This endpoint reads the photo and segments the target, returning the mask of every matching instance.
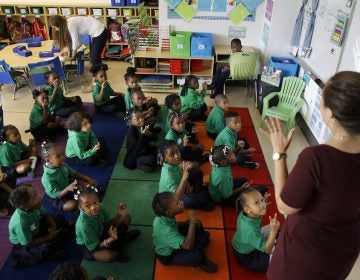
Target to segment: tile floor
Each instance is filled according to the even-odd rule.
[[[33,100],[28,87],[21,88],[16,94],[16,100],[12,100],[12,93],[9,92],[10,88],[3,85],[1,95],[1,101],[3,105],[4,115],[4,124],[12,124],[18,127],[22,135],[23,140],[26,144],[31,137],[30,133],[24,133],[23,131],[29,128],[29,114],[33,105]],[[227,94],[230,102],[230,106],[237,107],[248,107],[253,120],[255,127],[259,127],[260,121],[260,116],[258,111],[254,104],[254,97],[249,95],[246,88],[232,86],[227,87]],[[109,82],[115,91],[125,92],[126,87],[123,76],[130,64],[124,62],[108,61],[109,68],[108,75]],[[292,143],[288,151],[288,165],[289,171],[293,167],[300,151],[308,145],[306,140],[300,130],[296,130]],[[265,137],[257,131],[259,140],[263,151],[265,159],[271,175],[273,175],[273,163],[271,157],[272,151],[271,146]],[[80,95],[84,102],[92,102],[92,93],[83,94],[81,88],[77,80],[69,84],[68,96],[76,95]],[[352,280],[359,279],[360,275],[360,257],[347,280]],[[162,105],[166,94],[150,94],[158,99]],[[213,106],[213,99],[206,97],[207,104]],[[87,80],[90,81],[91,75],[85,75]],[[85,73],[88,73],[88,69],[85,69]]]

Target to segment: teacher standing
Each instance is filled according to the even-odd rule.
[[[346,279],[359,255],[360,247],[360,111],[360,73],[347,71],[338,73],[329,80],[323,90],[323,97],[321,101],[321,111],[324,123],[331,129],[332,136],[325,144],[308,147],[301,152],[293,169],[289,175],[286,162],[286,152],[292,139],[294,129],[286,136],[279,120],[275,119],[266,120],[268,131],[260,130],[268,137],[272,144],[275,173],[275,199],[280,212],[288,215],[281,229],[275,250],[268,269],[267,276],[269,280],[298,280]]]
[[[59,15],[52,15],[49,20],[49,25],[52,29],[52,37],[57,45],[62,49],[67,47],[72,58],[75,58],[77,49],[82,45],[81,35],[90,35],[91,39],[90,60],[92,65],[101,63],[101,53],[108,39],[108,32],[104,24],[95,18],[90,16],[77,16],[66,18]]]

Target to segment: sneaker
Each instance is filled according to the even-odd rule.
[[[146,165],[137,165],[137,168],[145,172],[146,173],[152,173],[153,171],[153,167]]]
[[[260,164],[256,162],[250,161],[246,161],[240,165],[244,166],[243,167],[255,170],[259,168],[260,166]]]
[[[137,229],[132,229],[134,230],[129,230],[126,234],[126,235],[125,239],[127,244],[131,242],[137,238],[141,233],[141,231]]]
[[[200,268],[205,272],[209,273],[213,273],[217,272],[218,268],[217,264],[214,263],[207,259],[206,258],[202,264],[200,264]]]

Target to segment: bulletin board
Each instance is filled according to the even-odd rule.
[[[326,81],[336,72],[341,56],[341,54],[347,31],[352,18],[352,11],[355,1],[343,0],[319,0],[319,5],[317,10],[311,46],[311,51],[304,57],[300,50],[297,55],[302,56],[302,60],[308,65],[321,80]],[[303,43],[307,27],[310,20],[311,12],[311,6],[312,0],[308,0],[305,11],[303,26],[301,35],[300,46]]]

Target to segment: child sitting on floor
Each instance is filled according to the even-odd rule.
[[[81,246],[84,252],[84,259],[89,261],[94,260],[102,262],[111,262],[115,261],[126,262],[130,259],[123,253],[125,246],[140,235],[140,230],[128,230],[131,218],[129,214],[126,211],[126,205],[123,203],[119,203],[116,215],[111,219],[108,213],[100,203],[98,196],[98,190],[92,186],[78,188],[74,197],[78,202],[78,206],[80,210],[80,214],[76,222],[76,243]]]
[[[212,147],[209,157],[210,164],[212,165],[212,168],[210,176],[209,191],[210,196],[212,200],[224,206],[235,207],[236,201],[241,191],[250,186],[250,184],[246,178],[242,178],[234,179],[232,174],[232,170],[230,165],[236,161],[236,157],[234,153],[228,146],[224,145],[221,145]]]
[[[217,135],[225,128],[225,123],[224,112],[228,111],[229,107],[229,102],[227,96],[222,94],[220,94],[215,97],[215,105],[210,112],[207,118],[206,124],[206,128],[207,134],[210,138],[215,139],[216,139]]]
[[[187,119],[192,121],[201,120],[206,120],[205,112],[207,111],[207,107],[204,99],[206,94],[207,83],[205,81],[202,85],[202,90],[198,93],[199,85],[198,79],[195,75],[190,75],[185,78],[184,85],[180,87],[181,109],[181,113],[187,116]]]
[[[269,215],[270,224],[262,228],[261,229],[262,218],[266,213],[266,200],[258,190],[251,188],[247,188],[239,195],[239,200],[243,210],[242,210],[237,219],[237,230],[232,240],[232,245],[237,261],[243,266],[251,270],[263,273],[267,271],[270,259],[270,253],[272,252],[275,242],[276,236],[280,227],[276,212],[272,219]]]
[[[179,113],[175,112],[171,112],[168,117],[168,120],[170,128],[165,137],[166,140],[173,140],[180,147],[181,155],[184,160],[197,162],[199,165],[206,161],[207,161],[207,156],[202,156],[204,149],[201,144],[191,144],[189,140],[190,136],[186,134],[185,127],[185,121],[183,115]]]
[[[66,129],[61,125],[60,121],[60,117],[52,115],[48,107],[48,99],[47,92],[43,89],[40,90],[34,89],[32,93],[35,103],[33,107],[29,117],[30,127],[29,131],[31,132],[35,140],[39,142],[46,140],[56,131],[58,130],[62,132]]]
[[[44,259],[48,259],[51,257],[59,256],[60,252],[63,253],[62,235],[62,231],[64,227],[64,221],[60,217],[49,215],[41,205],[41,199],[37,192],[29,185],[21,185],[11,192],[9,200],[12,206],[16,209],[9,222],[9,239],[13,246],[12,257],[14,266],[21,267],[26,267],[34,264]]]
[[[136,69],[133,67],[128,67],[125,75],[124,76],[125,82],[128,88],[127,89],[125,95],[125,100],[126,110],[128,110],[134,107],[134,105],[132,102],[132,89],[139,87],[138,84],[138,79],[135,73],[136,73]],[[158,100],[156,98],[150,97],[146,97],[145,99],[145,103],[149,106],[154,107],[155,111],[158,111],[160,108],[158,104]]]
[[[82,109],[82,101],[80,96],[64,97],[63,91],[60,85],[60,81],[57,73],[53,71],[50,71],[45,74],[45,79],[47,85],[45,89],[48,94],[49,104],[49,108],[50,112],[52,112],[56,115],[62,117],[68,117],[72,113],[78,111]]]
[[[14,209],[13,208],[10,204],[9,201],[9,197],[13,189],[15,189],[16,185],[16,178],[12,175],[8,175],[4,172],[2,171],[3,167],[0,167],[0,217],[3,218],[10,218]]]
[[[29,146],[22,142],[21,136],[18,129],[12,125],[5,125],[1,133],[1,137],[2,143],[0,147],[0,166],[7,167],[8,174],[10,175],[14,169],[16,175],[23,175],[27,173],[29,177],[35,177],[33,172],[37,161],[37,150],[33,139],[29,139]]]
[[[43,167],[44,171],[41,180],[43,186],[48,199],[50,200],[52,207],[60,211],[77,211],[77,203],[72,196],[79,186],[88,184],[94,186],[98,183],[93,179],[83,174],[78,172],[65,163],[65,155],[62,147],[54,143],[42,144],[42,156],[45,162]]]
[[[175,112],[181,114],[181,100],[179,95],[177,94],[170,94],[165,97],[165,101],[164,101],[166,108],[167,106],[168,112],[167,120],[165,123],[165,131],[169,131],[170,128],[169,123],[169,117],[170,113]],[[186,135],[190,136],[189,141],[192,144],[198,144],[199,142],[197,138],[196,137],[197,130],[196,125],[195,123],[189,120],[188,121],[184,115],[185,125],[185,131]]]
[[[210,233],[204,230],[193,209],[189,211],[189,222],[177,223],[175,216],[184,212],[184,205],[177,195],[171,192],[164,192],[155,194],[153,199],[152,206],[156,216],[153,223],[153,240],[156,256],[163,265],[180,265],[197,267],[198,266],[204,271],[208,273],[215,273],[217,270],[217,265],[209,260],[205,254],[205,249],[209,243]]]
[[[126,113],[125,119],[127,119],[129,126],[126,139],[126,153],[123,164],[129,169],[133,169],[137,168],[142,170],[148,173],[153,171],[157,164],[157,147],[152,142],[152,138],[150,135],[150,131],[149,126],[144,126],[144,118],[142,112],[135,108],[133,108]]]
[[[75,112],[69,117],[67,122],[68,134],[68,138],[66,146],[66,156],[70,159],[74,160],[76,164],[84,166],[89,166],[104,163],[106,159],[107,153],[107,149],[106,142],[101,138],[98,139],[92,130],[92,120],[89,114],[82,112]]]
[[[221,64],[216,67],[216,71],[212,81],[211,87],[212,89],[212,93],[209,98],[214,98],[219,94],[223,94],[224,86],[226,80],[230,75],[230,66]],[[240,39],[236,38],[233,38],[231,42],[231,53],[241,52],[242,50],[242,44]],[[229,59],[230,60],[231,58],[231,54]]]
[[[251,147],[250,146],[247,141],[244,137],[239,138],[238,133],[241,129],[241,121],[240,117],[238,113],[233,111],[229,111],[225,113],[225,120],[226,126],[218,135],[215,140],[214,146],[222,145],[226,145],[233,150],[236,156],[236,163],[247,168],[256,169],[260,166],[257,162],[251,161],[251,155],[255,152],[255,148]]]
[[[108,70],[108,66],[105,64],[95,64],[90,68],[90,72],[93,74],[95,81],[93,88],[93,99],[95,107],[97,113],[102,114],[112,114],[116,113],[119,117],[124,117],[125,107],[124,97],[122,93],[116,92],[112,89],[107,79],[107,75],[106,71]],[[112,99],[111,96],[116,96]]]
[[[181,156],[180,151],[174,140],[165,140],[161,149],[161,154],[163,161],[159,185],[159,192],[169,191],[175,193],[175,195],[183,200],[186,208],[194,208],[206,211],[212,211],[214,208],[210,201],[207,187],[203,187],[203,172],[199,169],[193,167],[191,162],[187,161],[181,161]]]

